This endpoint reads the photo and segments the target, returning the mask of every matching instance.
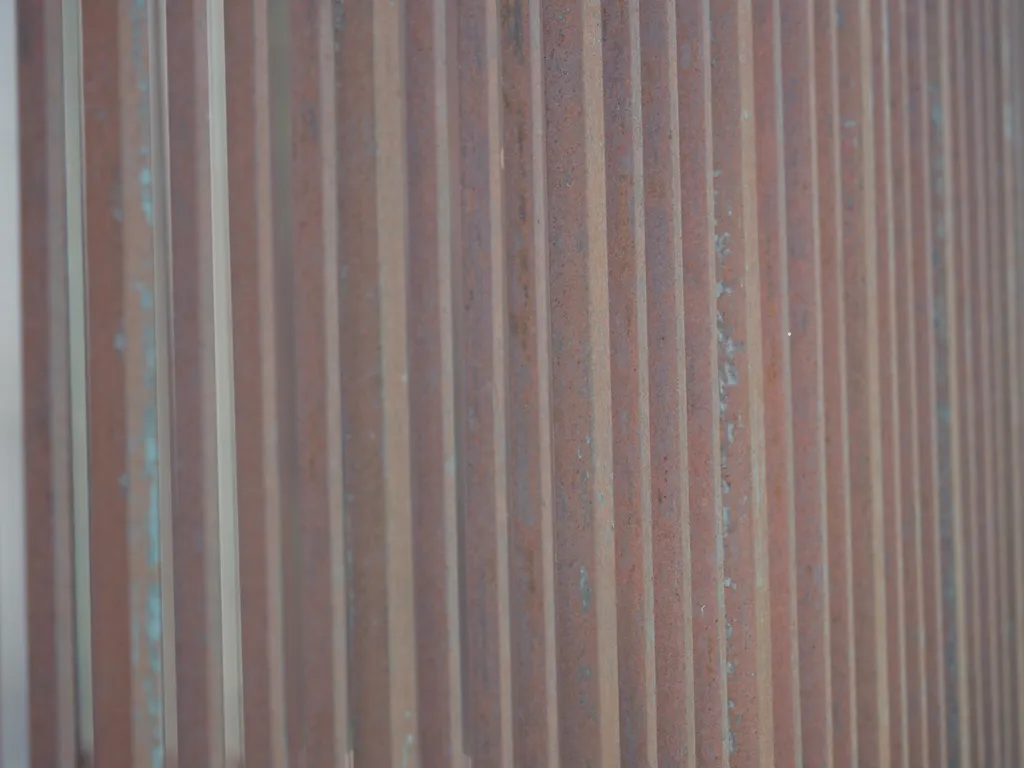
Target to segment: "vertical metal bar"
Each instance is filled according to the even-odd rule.
[[[930,385],[932,446],[931,466],[934,503],[928,549],[934,556],[933,583],[928,590],[935,607],[934,640],[929,639],[929,654],[935,656],[931,669],[941,695],[940,756],[946,764],[959,753],[956,653],[957,642],[955,588],[957,569],[953,547],[953,466],[952,383],[949,378],[950,350],[949,330],[953,309],[947,300],[948,266],[955,225],[947,205],[951,168],[949,151],[949,101],[946,39],[944,25],[945,4],[941,1],[926,6],[926,26],[927,44],[924,68],[927,80],[928,150],[928,213],[930,245],[926,255],[929,298],[929,336],[931,343]]]
[[[896,163],[902,160],[896,116],[900,114],[896,101],[899,91],[897,54],[902,51],[897,4],[882,0],[873,4],[871,20],[876,171],[877,273],[879,328],[879,361],[883,520],[886,617],[886,651],[888,675],[889,723],[889,757],[892,765],[908,765],[906,681],[904,574],[902,536],[903,466],[906,458],[899,449],[900,403],[899,374],[899,309],[896,278],[897,247],[902,245],[903,231],[898,215],[899,206]]]
[[[1014,687],[1013,705],[1014,711],[1009,730],[1015,735],[1011,753],[1019,760],[1024,758],[1024,736],[1021,731],[1021,724],[1024,719],[1024,702],[1020,684],[1024,677],[1024,647],[1019,629],[1024,621],[1024,590],[1020,589],[1021,579],[1021,557],[1024,552],[1024,522],[1021,517],[1024,489],[1018,468],[1022,455],[1022,409],[1020,380],[1021,370],[1021,335],[1018,323],[1022,315],[1017,311],[1022,273],[1020,266],[1019,251],[1021,240],[1021,206],[1024,199],[1019,188],[1022,177],[1021,114],[1021,89],[1024,84],[1020,76],[1021,59],[1016,50],[1020,42],[1022,14],[1018,3],[1002,3],[1003,68],[1004,88],[1003,138],[1009,159],[1006,186],[1007,279],[1007,298],[1009,335],[1011,460],[1011,498],[1008,510],[1011,520],[1011,528],[1007,535],[1012,536],[1011,578],[1015,588],[1012,595],[1015,624],[1012,640],[1015,657],[1015,673],[1011,681]]]
[[[485,764],[506,765],[511,759],[510,680],[506,680],[508,603],[507,536],[508,528],[504,455],[506,399],[504,395],[505,326],[504,261],[502,242],[499,116],[492,114],[491,97],[497,98],[497,73],[496,29],[492,29],[494,4],[481,0],[458,3],[458,52],[476,64],[458,68],[461,192],[460,330],[464,353],[461,375],[464,385],[461,416],[463,508],[465,531],[465,623],[468,735],[472,760]]]
[[[554,503],[555,608],[559,690],[560,757],[606,765],[619,764],[618,654],[614,606],[614,525],[612,516],[610,392],[607,354],[609,342],[607,241],[603,226],[605,194],[602,91],[600,6],[591,0],[585,0],[576,6],[544,5],[542,35],[547,64],[544,83],[546,133],[552,386],[551,396]]]
[[[714,127],[714,239],[716,255],[716,324],[718,367],[717,388],[721,473],[720,492],[727,693],[726,742],[730,765],[755,765],[774,754],[768,573],[761,295],[756,198],[757,182],[751,5],[747,0],[715,2],[710,5],[712,123]]]
[[[713,219],[714,215],[711,90],[710,10],[708,0],[677,5],[678,96],[680,192],[683,208],[680,225],[682,250],[685,376],[685,422],[680,425],[686,444],[686,462],[679,462],[687,477],[684,513],[688,519],[690,550],[690,584],[692,632],[695,760],[697,764],[727,764],[727,711],[724,597],[722,563],[721,466],[718,394],[718,350],[715,297],[717,274]],[[661,440],[657,424],[652,439]]]
[[[919,649],[911,642],[917,638],[917,626],[920,620],[918,553],[915,530],[916,467],[913,449],[913,356],[910,350],[913,343],[912,325],[909,321],[908,270],[909,256],[913,243],[913,230],[910,220],[911,208],[909,123],[908,118],[908,69],[906,11],[903,0],[890,5],[892,159],[892,217],[893,227],[892,276],[894,340],[894,413],[898,438],[895,448],[899,456],[899,500],[893,513],[898,552],[897,557],[902,621],[898,641],[901,672],[903,679],[900,707],[902,711],[902,762],[913,766],[920,756],[922,734],[920,686]]]
[[[879,380],[876,247],[873,98],[870,71],[870,19],[867,4],[841,0],[837,4],[837,40],[840,75],[838,92],[842,212],[842,254],[843,329],[846,354],[847,460],[850,494],[847,534],[851,555],[853,615],[853,641],[858,761],[888,763],[888,693],[886,671],[884,602],[881,598],[882,534],[881,510]]]
[[[347,660],[336,652],[346,644],[335,615],[344,586],[335,564],[343,552],[341,472],[341,432],[336,373],[338,349],[338,255],[336,211],[334,67],[333,8],[325,2],[292,4],[288,18],[290,137],[288,251],[277,255],[289,267],[286,342],[291,347],[295,366],[287,390],[290,398],[285,427],[292,450],[285,461],[291,484],[283,500],[291,510],[284,527],[285,611],[291,619],[286,636],[286,672],[288,747],[291,762],[306,760],[325,765],[339,765],[347,758],[346,723],[337,710],[345,711]]]
[[[417,727],[414,609],[412,587],[413,548],[411,514],[406,313],[406,266],[409,253],[405,136],[404,81],[401,64],[405,43],[402,25],[404,5],[387,0],[378,0],[373,7],[373,48],[374,110],[376,137],[378,275],[381,304],[380,317],[382,425],[383,464],[387,479],[384,496],[387,607],[388,699],[390,722],[390,762],[417,768],[420,763]]]
[[[919,719],[919,739],[917,757],[912,751],[911,762],[922,759],[926,765],[939,744],[933,733],[937,724],[932,714],[935,707],[932,690],[937,683],[929,670],[928,644],[929,590],[931,585],[927,539],[927,520],[931,497],[930,443],[922,437],[922,425],[928,426],[927,335],[930,318],[927,313],[927,280],[923,272],[926,266],[921,255],[929,249],[926,196],[927,119],[924,113],[925,88],[923,67],[925,46],[923,7],[920,0],[905,0],[907,86],[905,91],[907,134],[907,211],[911,241],[905,252],[905,267],[908,346],[906,352],[910,359],[910,375],[908,381],[911,419],[906,429],[910,438],[909,452],[912,456],[913,502],[909,509],[913,558],[913,634],[907,637],[908,659],[915,665],[914,680],[917,688],[910,706]]]
[[[432,4],[418,3],[408,6],[406,66],[409,138],[409,237],[417,246],[417,257],[409,259],[409,375],[412,381],[432,382],[430,386],[410,387],[411,448],[416,548],[416,602],[419,720],[422,761],[428,765],[463,765],[463,691],[458,590],[458,490],[456,482],[453,333],[453,211],[452,148],[451,113],[458,105],[448,86],[453,68],[449,43],[452,3],[441,0]],[[544,679],[544,664],[533,661],[523,674]],[[524,168],[524,157],[511,160],[512,169]],[[544,715],[542,703],[530,712]],[[510,463],[517,457],[515,448],[510,448]],[[533,429],[540,425],[533,410]],[[510,359],[518,347],[510,344]],[[519,194],[530,195],[529,187]]]
[[[151,99],[160,82],[153,74],[151,37],[152,9],[147,3],[103,3],[88,6],[83,17],[85,91],[86,245],[88,277],[88,353],[90,432],[91,581],[93,596],[93,654],[96,719],[95,762],[102,765],[163,764],[163,735],[161,559],[158,410],[166,391],[163,385],[164,363],[156,353],[163,247],[153,232],[163,211],[154,202],[154,190],[161,182],[155,162]],[[111,30],[117,30],[116,45],[110,39]]]
[[[965,388],[961,332],[963,313],[960,267],[963,258],[962,221],[959,205],[964,179],[962,144],[962,70],[959,66],[961,31],[955,0],[942,0],[938,7],[939,83],[942,107],[939,117],[941,122],[941,154],[934,162],[939,167],[934,194],[940,220],[934,228],[943,250],[935,258],[936,271],[937,397],[940,455],[940,519],[942,582],[942,602],[944,609],[944,666],[946,678],[948,759],[950,764],[971,765],[969,658],[967,588],[967,556],[965,515],[969,497],[967,493],[965,406],[961,393]]]
[[[951,106],[955,115],[954,179],[953,196],[957,207],[955,227],[957,234],[955,271],[948,287],[956,294],[954,327],[957,352],[956,371],[949,375],[957,383],[959,394],[958,414],[963,426],[960,433],[958,466],[960,485],[957,502],[961,515],[956,535],[963,553],[962,575],[958,580],[957,598],[963,606],[965,634],[958,646],[958,658],[963,684],[960,690],[961,763],[968,766],[977,760],[982,741],[979,728],[981,682],[980,677],[976,590],[978,582],[978,564],[975,544],[977,509],[974,502],[978,480],[976,470],[976,421],[974,417],[974,385],[971,336],[972,308],[969,277],[973,251],[970,199],[971,179],[968,111],[970,86],[966,58],[968,32],[963,2],[953,2],[950,29],[954,37],[953,99]]]
[[[787,252],[788,327],[792,420],[797,616],[799,652],[799,708],[803,763],[831,767],[834,758],[832,708],[827,492],[825,480],[825,449],[824,352],[821,339],[825,309],[822,304],[818,118],[816,81],[821,64],[815,50],[814,4],[803,0],[780,1],[781,86],[782,91],[781,130],[784,146]]]
[[[985,570],[983,584],[985,661],[988,668],[988,681],[986,689],[986,722],[989,727],[988,744],[993,763],[1002,764],[1002,743],[1000,715],[999,599],[996,517],[998,508],[995,439],[993,388],[993,333],[991,269],[994,248],[991,206],[994,206],[990,146],[988,127],[990,100],[988,91],[990,39],[987,22],[988,12],[987,2],[972,6],[975,41],[975,139],[978,145],[976,173],[977,221],[979,236],[977,272],[979,321],[977,331],[980,357],[983,445],[981,462],[984,472],[984,503],[981,509],[983,525],[983,562]]]
[[[845,329],[845,301],[842,281],[844,252],[842,233],[842,197],[840,165],[840,107],[838,93],[839,76],[837,42],[838,10],[835,1],[815,4],[815,25],[818,130],[822,306],[830,309],[822,315],[825,423],[825,465],[828,518],[830,641],[834,762],[838,766],[857,765],[857,733],[853,630],[852,570],[849,532],[850,494],[847,454],[847,404]]]
[[[76,761],[79,745],[76,701],[74,571],[74,502],[70,375],[69,258],[75,236],[69,229],[68,197],[74,190],[67,177],[66,136],[66,52],[62,51],[64,12],[61,2],[19,4],[17,11],[18,37],[18,91],[21,216],[20,296],[23,309],[21,349],[23,384],[25,503],[28,633],[28,741],[26,753],[35,763],[70,764]],[[4,709],[16,705],[7,688],[8,670],[4,668]],[[2,755],[14,754],[14,746],[5,742]]]
[[[652,205],[659,205],[658,195],[671,194],[671,180],[655,175],[649,186],[645,181],[644,114],[642,104],[639,3],[635,1],[619,6],[602,4],[602,21],[606,200],[605,207],[608,259],[611,401],[614,486],[616,602],[618,629],[618,699],[620,714],[620,758],[625,765],[657,764],[657,708],[654,673],[654,569],[652,549],[651,442],[649,357],[646,234],[648,194],[653,194]],[[663,284],[666,291],[675,287],[674,277]],[[666,160],[660,169],[670,173],[673,166]],[[670,215],[661,220],[666,228],[671,222]]]
[[[766,510],[768,521],[769,574],[771,631],[774,758],[779,765],[803,764],[801,731],[798,632],[796,600],[795,513],[793,486],[793,450],[790,346],[787,211],[781,60],[781,17],[777,0],[756,0],[752,4],[753,17],[754,113],[756,123],[758,248],[760,263],[764,384],[765,444],[776,448],[766,452]]]
[[[183,660],[176,677],[179,735],[171,761],[179,765],[224,765],[223,678],[217,480],[220,468],[216,451],[216,388],[214,323],[212,207],[211,203],[209,81],[206,1],[168,5],[166,22],[168,89],[168,143],[171,231],[171,295],[173,472],[174,606],[174,642],[176,655]]]
[[[644,180],[644,247],[646,284],[637,288],[645,293],[646,364],[649,370],[649,461],[653,598],[653,660],[656,699],[656,763],[678,767],[696,765],[697,749],[694,649],[694,625],[691,488],[696,484],[687,471],[691,448],[687,434],[690,383],[687,378],[687,263],[694,255],[705,262],[700,274],[707,276],[708,240],[706,233],[706,185],[694,190],[695,223],[690,225],[690,207],[684,209],[683,187],[691,156],[704,169],[704,133],[696,131],[697,148],[684,161],[680,82],[693,79],[694,53],[691,43],[680,43],[676,3],[640,3],[639,57],[639,104],[643,104],[642,157]],[[705,233],[684,251],[685,226]],[[705,318],[709,318],[707,283],[703,287]],[[699,115],[701,111],[682,103],[682,109]]]
[[[266,3],[249,4],[228,3],[225,7],[225,56],[227,128],[231,135],[227,157],[231,259],[232,323],[232,362],[236,380],[245,384],[236,388],[234,405],[237,447],[236,474],[239,514],[239,582],[241,653],[244,683],[242,703],[245,765],[283,767],[285,763],[281,586],[281,521],[277,418],[279,354],[276,348],[277,305],[274,284],[273,238],[276,227],[271,188],[270,46]]]
[[[1019,406],[1015,384],[1018,374],[1017,324],[1016,297],[1012,287],[1016,282],[1015,252],[1016,244],[1014,216],[1016,172],[1014,160],[1014,79],[1012,73],[1012,44],[1009,36],[1013,28],[1014,18],[1010,3],[1001,2],[996,5],[996,31],[999,41],[998,71],[1000,87],[997,94],[999,123],[1002,129],[999,137],[1002,205],[1000,212],[1003,241],[1002,264],[996,280],[1004,310],[1002,320],[1004,366],[1003,370],[1004,480],[1003,535],[1005,540],[1006,604],[1007,623],[1004,627],[1005,652],[1007,657],[1005,719],[1008,761],[1019,763],[1022,758],[1017,732],[1020,713],[1020,693],[1015,684],[1022,661],[1019,654],[1017,634],[1021,619],[1017,602],[1019,587],[1016,571],[1016,562],[1021,553],[1017,546],[1018,482],[1016,478],[1020,457],[1017,430]]]

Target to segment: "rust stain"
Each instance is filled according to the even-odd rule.
[[[64,44],[75,22],[65,3],[49,0],[18,9],[31,740],[39,764],[153,765],[814,766],[1016,765],[1024,755],[1021,622],[1020,358],[1021,127],[1020,8],[1009,0],[465,0],[256,3],[103,1],[82,8],[82,50]],[[85,423],[89,492],[75,493],[76,436]],[[62,95],[75,71],[82,72],[82,135]],[[68,242],[84,235],[85,287],[72,280]],[[222,327],[224,246],[229,247],[230,344]],[[70,369],[77,334],[85,336],[85,390]],[[75,543],[75,519],[90,519],[88,563]],[[82,186],[68,176],[76,140],[82,149]],[[85,328],[72,328],[73,301],[85,305]]]

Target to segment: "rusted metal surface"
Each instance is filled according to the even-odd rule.
[[[1022,12],[1015,0],[462,0],[256,1],[48,0],[18,3],[31,764],[36,766],[179,766],[1017,766],[1024,757],[1022,416],[1019,242],[1024,242]]]

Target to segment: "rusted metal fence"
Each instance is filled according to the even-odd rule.
[[[1008,766],[1024,766],[1024,513],[1019,240],[1024,219],[1022,9],[1012,0],[506,0],[21,0],[19,30],[31,765],[148,766]]]

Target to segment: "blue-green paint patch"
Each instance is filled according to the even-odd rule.
[[[149,167],[143,167],[139,173],[139,178],[141,201],[143,211],[147,224],[152,225],[153,221],[153,211],[152,194],[151,173]],[[143,155],[148,155],[148,148],[143,146],[142,151]]]

